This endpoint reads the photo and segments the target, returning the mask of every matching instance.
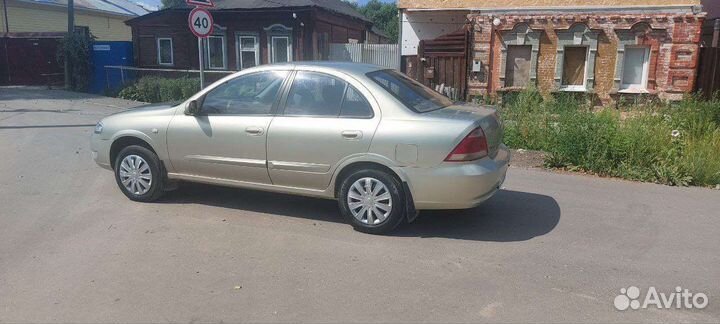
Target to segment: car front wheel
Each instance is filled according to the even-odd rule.
[[[141,146],[133,145],[125,148],[120,151],[115,161],[114,167],[116,181],[122,192],[130,199],[134,201],[147,202],[157,200],[163,193],[163,176],[160,161],[156,154],[150,150]]]
[[[388,233],[397,227],[403,220],[405,216],[405,208],[402,191],[402,187],[398,179],[384,171],[373,169],[357,170],[344,179],[340,187],[339,204],[342,213],[349,221],[356,230],[367,233],[376,234]]]

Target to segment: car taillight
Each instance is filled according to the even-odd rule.
[[[452,162],[472,161],[482,158],[488,155],[488,147],[485,135],[482,129],[478,127],[468,134],[454,149],[446,158],[445,161]]]

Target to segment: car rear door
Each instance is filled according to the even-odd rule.
[[[349,156],[366,153],[380,119],[379,109],[367,90],[358,82],[342,75],[307,71],[297,71],[277,116],[272,120],[268,132],[268,172],[274,185],[321,190],[328,187],[333,173],[339,163]]]
[[[195,176],[256,183],[269,184],[270,180],[267,170],[266,145],[268,127],[278,103],[282,87],[290,72],[274,70],[248,74],[232,79],[208,92],[200,101],[200,112],[195,116],[179,113],[172,120],[168,128],[167,143],[171,163],[177,173]]]

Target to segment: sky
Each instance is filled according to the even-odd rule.
[[[156,10],[160,8],[161,6],[161,0],[129,0],[135,2],[149,9],[153,9]],[[359,3],[357,4],[363,5],[369,1],[370,0],[354,0],[352,1]],[[380,0],[380,1],[388,3],[395,2],[397,1],[395,0]]]

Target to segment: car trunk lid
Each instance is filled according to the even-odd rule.
[[[429,112],[423,114],[424,117],[429,117],[441,119],[448,119],[467,122],[467,128],[462,130],[468,133],[479,125],[481,127],[486,137],[488,148],[488,153],[491,158],[495,158],[503,138],[503,131],[501,122],[495,108],[491,106],[481,106],[470,104],[457,104],[451,106]],[[468,134],[462,134],[463,137]]]

